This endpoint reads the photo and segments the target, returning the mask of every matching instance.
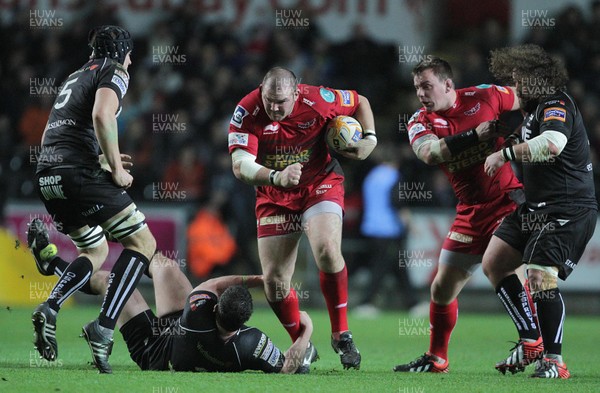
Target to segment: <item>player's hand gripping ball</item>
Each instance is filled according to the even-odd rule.
[[[326,132],[326,140],[329,147],[336,151],[341,151],[345,150],[348,144],[353,144],[362,139],[363,133],[361,124],[355,119],[349,116],[338,116],[329,121]]]

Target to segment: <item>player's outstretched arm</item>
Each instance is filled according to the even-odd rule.
[[[303,361],[313,330],[313,326],[312,321],[309,316],[305,311],[300,311],[300,322],[301,330],[300,335],[285,353],[285,361],[282,370],[279,372],[287,374],[295,373],[299,366],[302,365]]]
[[[229,275],[231,276],[226,276],[210,279],[202,283],[192,290],[194,291],[201,290],[212,292],[219,296],[228,288],[235,285],[241,285],[249,288],[258,287],[262,287],[264,284],[262,275]]]

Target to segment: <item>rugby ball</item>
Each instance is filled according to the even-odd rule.
[[[328,122],[326,132],[326,140],[329,147],[334,150],[344,150],[349,143],[355,143],[362,139],[363,132],[361,124],[355,119],[349,116],[337,116]]]

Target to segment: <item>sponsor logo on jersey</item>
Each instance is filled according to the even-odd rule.
[[[354,97],[350,91],[346,90],[335,90],[338,95],[339,95],[341,103],[341,106],[348,107],[353,107],[354,105]]]
[[[275,170],[282,170],[286,167],[295,163],[301,163],[303,164],[308,162],[312,153],[312,148],[302,150],[303,146],[276,146],[273,154],[268,154],[264,155],[264,158],[261,163],[262,165]]]
[[[450,127],[448,125],[448,123],[445,119],[437,118],[433,120],[434,125],[438,126],[439,127],[446,128]]]
[[[477,85],[476,88],[481,89],[487,89],[492,87],[492,85],[490,84],[479,84],[481,85]]]
[[[484,162],[488,156],[494,152],[495,144],[494,139],[480,142],[477,145],[469,148],[456,155],[452,156],[451,160],[444,164],[450,173],[458,172]]]
[[[274,345],[270,339],[267,339],[267,343],[265,348],[263,352],[261,353],[260,358],[263,360],[268,361],[269,357],[270,357],[273,350]]]
[[[566,265],[571,268],[574,269],[576,266],[575,262],[574,264],[570,259],[568,259],[565,261],[565,265]]]
[[[304,97],[302,101],[307,105],[311,106],[312,107],[315,103],[315,101],[312,101]]]
[[[49,130],[59,127],[61,127],[64,125],[73,126],[77,125],[75,119],[61,119],[50,123],[49,123],[46,129]]]
[[[94,64],[88,69],[93,70],[99,67],[99,65],[95,64]]]
[[[233,132],[228,134],[228,142],[229,146],[235,145],[248,146],[248,133],[243,133]]]
[[[243,127],[242,126],[243,120],[249,113],[246,109],[239,105],[238,105],[234,111],[233,115],[231,119],[230,124],[231,124],[239,128]]]
[[[454,231],[450,231],[448,234],[448,238],[455,241],[463,243],[472,243],[473,239],[473,237],[469,235],[462,234]]]
[[[123,98],[127,91],[128,85],[128,83],[122,79],[122,78],[117,75],[113,75],[111,82],[118,87],[121,93],[121,98]]]
[[[275,346],[271,354],[271,355],[267,361],[271,366],[275,367],[277,364],[279,360],[280,356],[280,350],[276,347]]]
[[[565,104],[566,103],[562,100],[552,100],[544,103],[544,105],[548,105],[559,104],[564,106]]]
[[[466,91],[465,93],[464,91],[464,96],[474,96],[476,93],[476,91]]]
[[[408,122],[408,124],[409,124],[414,121],[416,121],[419,115],[423,110],[421,109],[419,109],[411,116]]]
[[[263,332],[253,354],[254,359],[255,358],[259,358],[258,357],[260,354],[265,345],[267,338],[265,334]]]
[[[211,299],[210,295],[206,294],[194,294],[189,298],[190,308],[193,312],[194,311],[199,307],[205,304],[207,300]]]
[[[274,134],[278,133],[280,126],[277,122],[276,124],[269,124],[263,128],[263,135],[267,135]]]
[[[412,141],[416,136],[417,135],[427,130],[425,126],[423,124],[419,123],[415,123],[409,128],[408,133],[409,137],[409,141]]]
[[[507,88],[506,88],[502,86],[496,86],[495,84],[495,88],[499,91],[505,94],[510,94]]]
[[[319,186],[316,191],[316,195],[320,195],[326,193],[330,188],[331,190],[332,186],[331,184],[323,184]]]
[[[332,103],[335,101],[335,94],[331,91],[325,88],[320,88],[319,92],[321,97],[325,102]]]
[[[566,120],[566,111],[564,108],[556,107],[550,107],[552,108],[547,108],[544,110],[544,114],[543,121],[557,120],[558,121],[565,122]]]
[[[260,110],[260,108],[257,104],[252,114],[252,116],[256,116]]]
[[[122,78],[121,79],[127,83],[128,86],[129,80],[129,76],[126,71],[116,68],[114,74]]]
[[[307,129],[311,127],[315,124],[317,119],[315,118],[313,118],[313,119],[307,122],[303,123],[297,123],[298,128],[303,129]]]
[[[467,116],[472,116],[474,115],[480,110],[481,104],[478,102],[474,107],[464,112],[464,115]]]

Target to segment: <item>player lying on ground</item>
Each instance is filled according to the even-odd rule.
[[[253,311],[252,298],[247,288],[264,286],[263,276],[227,276],[209,280],[192,289],[190,282],[181,271],[177,263],[157,252],[150,261],[149,274],[153,278],[156,303],[156,314],[152,312],[139,290],[133,293],[120,314],[117,324],[128,347],[131,357],[142,370],[237,372],[245,370],[260,370],[271,373],[309,373],[311,363],[319,357],[310,340],[313,328],[311,319],[305,311],[300,313],[301,332],[298,338],[284,354],[272,342],[263,332],[256,328],[245,326]],[[40,257],[40,252],[34,252],[38,269],[42,275],[60,274],[67,267],[54,263],[56,252]],[[98,271],[91,276],[89,289],[91,294],[103,294],[108,284],[109,271]],[[28,236],[28,244],[33,248],[40,247],[44,249],[49,246],[48,233],[44,230],[37,230],[34,236]]]

